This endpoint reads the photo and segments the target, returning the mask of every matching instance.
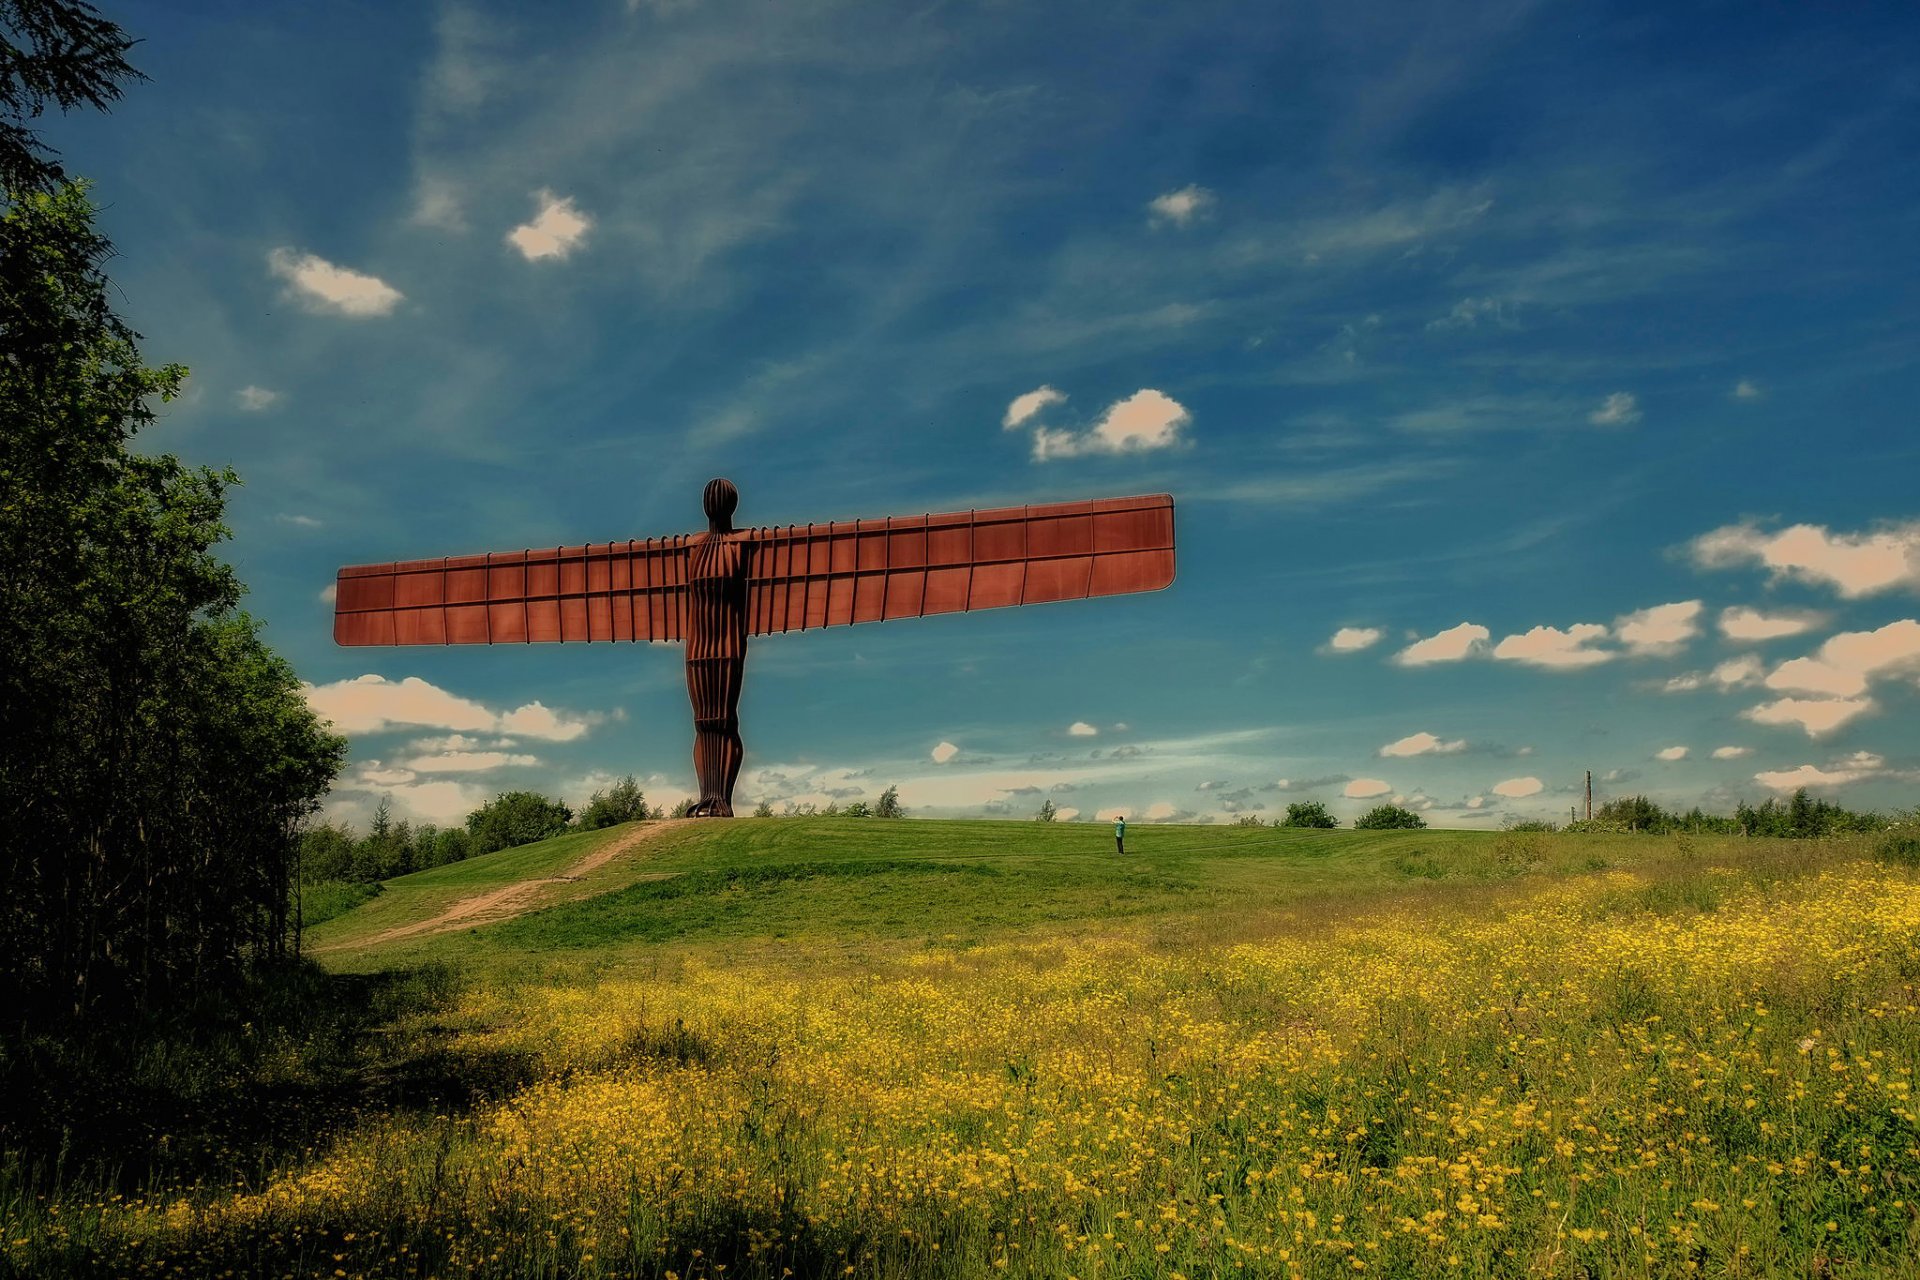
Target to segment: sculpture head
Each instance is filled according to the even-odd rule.
[[[707,483],[703,495],[703,507],[708,518],[710,532],[732,532],[732,517],[737,507],[739,496],[736,488],[728,479],[716,478]]]

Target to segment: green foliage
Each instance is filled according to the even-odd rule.
[[[571,810],[560,802],[530,791],[515,791],[500,794],[466,817],[466,827],[470,837],[470,853],[477,855],[536,842],[564,833],[572,820]]]
[[[773,810],[770,801],[764,799],[756,805],[752,815],[757,818],[769,818],[774,816]]]
[[[1233,824],[1238,827],[1264,827],[1265,823],[1257,814],[1243,813],[1236,817]]]
[[[1330,829],[1338,827],[1339,819],[1332,814],[1323,803],[1315,801],[1289,803],[1284,819],[1278,825],[1286,827]]]
[[[897,785],[890,784],[881,794],[874,806],[874,816],[882,818],[895,819],[904,817],[906,809],[900,804]]]
[[[1803,787],[1785,801],[1773,796],[1756,807],[1740,801],[1732,818],[1706,813],[1698,805],[1683,815],[1670,812],[1643,795],[1617,798],[1601,804],[1592,819],[1568,823],[1568,832],[1623,832],[1649,834],[1728,834],[1805,839],[1874,832],[1886,828],[1888,820],[1875,812],[1852,812],[1833,802],[1811,797]]]
[[[377,897],[382,891],[383,885],[347,879],[329,879],[302,883],[298,893],[302,927],[311,927],[335,918]]]
[[[1553,833],[1559,829],[1556,823],[1546,820],[1532,819],[1505,822],[1502,829],[1510,832],[1531,833]]]
[[[1910,819],[1885,831],[1876,842],[1874,848],[1875,855],[1883,861],[1910,867],[1920,867],[1920,822]]]
[[[840,816],[851,818],[864,818],[873,816],[873,809],[865,801],[855,801],[842,810]]]
[[[9,889],[0,911],[0,978],[23,1014],[157,1008],[183,991],[232,980],[253,960],[280,956],[291,943],[296,834],[343,763],[345,743],[317,723],[290,667],[261,643],[256,622],[236,609],[243,588],[212,548],[228,535],[220,520],[233,475],[130,452],[129,440],[182,385],[184,368],[145,366],[134,333],[111,312],[102,264],[110,254],[82,185],[39,192],[8,191],[0,248],[0,660],[0,879]]]
[[[0,5],[0,102],[0,191],[21,195],[53,191],[66,180],[54,152],[36,137],[30,125],[51,105],[65,113],[83,105],[103,110],[122,96],[122,81],[146,79],[123,58],[136,41],[85,4],[27,0],[5,0]]]
[[[1354,828],[1358,830],[1391,830],[1424,829],[1427,824],[1419,815],[1405,808],[1391,804],[1382,804],[1367,812],[1354,822]]]
[[[579,827],[584,830],[594,830],[626,822],[642,820],[659,816],[648,809],[644,796],[633,775],[629,773],[611,788],[594,792],[579,818]]]
[[[1057,809],[1051,799],[1047,798],[1043,802],[1040,808],[1035,815],[1035,821],[1050,823],[1057,820]]]

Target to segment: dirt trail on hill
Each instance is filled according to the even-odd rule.
[[[700,819],[663,819],[650,822],[586,855],[558,875],[526,879],[459,900],[432,918],[387,930],[367,940],[342,943],[313,949],[317,952],[379,945],[390,942],[503,921],[563,900],[563,894],[547,891],[549,886],[569,884],[663,835]]]

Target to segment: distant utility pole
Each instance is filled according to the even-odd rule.
[[[1590,769],[1586,771],[1585,796],[1585,816],[1588,821],[1592,821],[1592,774]]]

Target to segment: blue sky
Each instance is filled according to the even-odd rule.
[[[691,787],[689,711],[677,651],[662,646],[339,650],[323,593],[342,564],[690,531],[710,475],[737,482],[747,525],[1170,491],[1177,501],[1178,581],[1156,594],[776,637],[754,644],[742,712],[748,755],[737,803],[870,799],[891,782],[917,814],[1031,814],[1049,794],[1064,811],[1216,822],[1318,798],[1346,817],[1398,795],[1443,826],[1565,814],[1590,767],[1599,791],[1723,809],[1805,781],[1851,806],[1911,806],[1920,790],[1920,527],[1915,243],[1920,243],[1920,17],[1908,6],[1428,4],[741,5],[689,2],[565,6],[112,4],[150,78],[111,117],[58,120],[47,134],[97,187],[123,307],[153,360],[190,365],[189,393],[140,444],[240,470],[229,548],[269,636],[353,741],[332,807],[352,817],[389,792],[400,811],[446,822],[500,788],[538,787],[573,799],[627,771],[669,803]]]

